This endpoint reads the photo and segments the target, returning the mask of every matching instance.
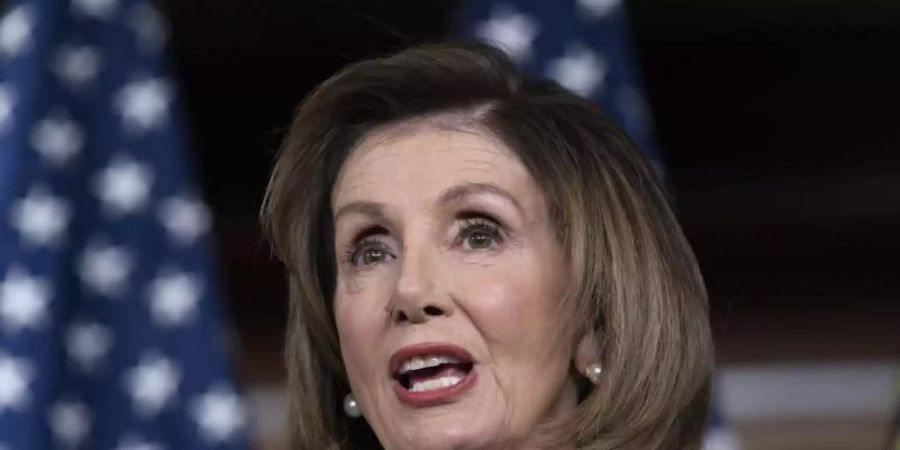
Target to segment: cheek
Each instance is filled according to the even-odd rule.
[[[504,405],[510,426],[518,430],[531,429],[550,409],[561,392],[567,376],[573,351],[562,333],[559,304],[563,293],[559,266],[555,262],[532,254],[523,254],[504,258],[489,266],[460,270],[459,279],[465,281],[458,296],[463,302],[468,316],[484,340],[490,363],[489,370],[495,380]]]
[[[536,348],[535,345],[548,345],[548,334],[557,334],[557,307],[561,299],[560,281],[553,267],[543,263],[544,259],[530,252],[520,252],[502,256],[488,265],[464,267],[456,272],[455,284],[460,291],[458,296],[465,303],[464,307],[475,324],[488,340],[524,348]]]
[[[343,360],[351,380],[363,378],[374,370],[378,359],[378,352],[381,348],[384,339],[386,308],[389,290],[384,279],[384,275],[353,279],[347,281],[339,280],[334,301],[334,313]]]

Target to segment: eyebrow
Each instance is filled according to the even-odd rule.
[[[443,205],[457,203],[468,197],[480,194],[490,194],[500,197],[513,204],[521,213],[523,210],[517,199],[508,192],[495,184],[489,183],[466,183],[449,188],[442,192],[438,199],[438,204]],[[369,216],[379,221],[386,223],[390,222],[385,213],[385,205],[382,203],[363,200],[350,202],[338,209],[334,216],[333,221],[335,224],[344,215],[352,213],[356,213]]]
[[[518,209],[520,213],[523,211],[521,206],[515,197],[505,190],[495,184],[489,183],[466,183],[449,188],[442,193],[439,197],[438,204],[444,204],[457,203],[467,197],[485,193],[500,197],[511,203]]]
[[[356,213],[369,216],[379,221],[387,223],[388,221],[387,217],[384,211],[384,204],[370,201],[353,201],[341,207],[335,214],[332,222],[336,224],[341,216],[351,213]]]

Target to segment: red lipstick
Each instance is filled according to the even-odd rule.
[[[477,377],[476,363],[470,353],[461,347],[447,343],[422,343],[401,348],[390,358],[389,365],[393,388],[400,401],[414,407],[424,407],[450,403],[460,394],[469,389],[475,384]],[[399,373],[404,363],[412,357],[445,356],[453,358],[459,362],[430,367],[419,370],[414,370],[404,374]],[[433,378],[437,379],[446,374],[455,374],[463,377],[456,384],[419,391],[411,390],[411,379]]]

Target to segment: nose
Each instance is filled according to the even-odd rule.
[[[434,262],[431,254],[427,250],[413,251],[405,249],[401,263],[401,271],[397,281],[392,301],[392,319],[394,323],[420,324],[439,317],[446,317],[452,315],[454,308],[452,300],[446,292],[437,288],[439,284],[438,276],[433,269]]]

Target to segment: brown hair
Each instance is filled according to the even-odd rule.
[[[713,363],[706,294],[695,258],[669,206],[666,195],[652,169],[621,130],[602,115],[594,105],[551,82],[530,80],[520,75],[501,51],[480,44],[418,46],[389,56],[350,65],[320,85],[299,107],[275,164],[261,215],[275,251],[286,265],[291,290],[286,354],[289,398],[288,425],[293,446],[301,449],[380,448],[364,421],[345,418],[340,405],[348,388],[331,307],[336,275],[329,199],[336,175],[357,141],[375,127],[444,112],[477,111],[479,125],[499,137],[522,161],[545,194],[572,266],[565,330],[593,330],[602,346],[602,379],[585,392],[575,411],[556,429],[566,438],[556,444],[582,449],[677,449],[698,447],[706,420]]]

